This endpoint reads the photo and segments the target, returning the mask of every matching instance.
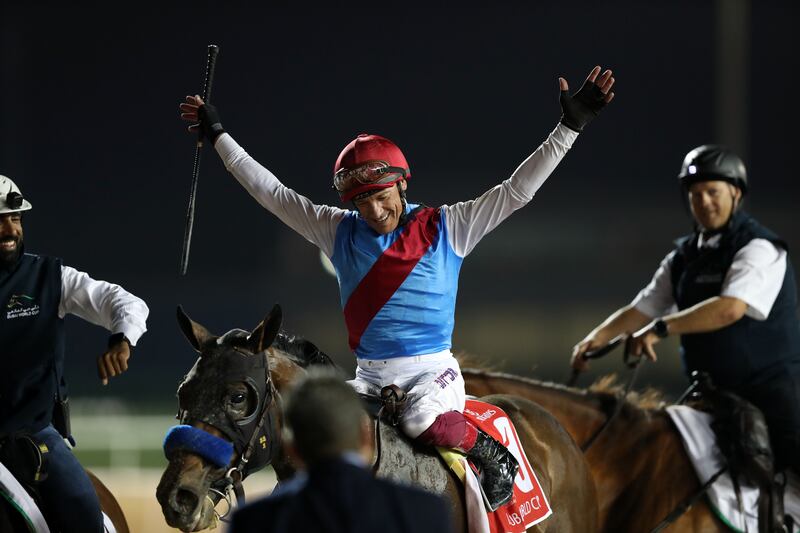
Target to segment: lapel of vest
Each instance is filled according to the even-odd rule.
[[[408,221],[394,243],[383,252],[352,292],[344,308],[344,314],[349,336],[349,345],[352,351],[359,345],[361,337],[371,321],[402,284],[423,256],[434,243],[437,236],[441,210],[428,207],[418,209],[415,216]]]

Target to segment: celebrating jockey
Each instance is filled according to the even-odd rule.
[[[66,389],[63,373],[65,332],[64,317],[68,312],[111,331],[107,347],[97,360],[98,374],[103,383],[127,370],[131,348],[145,331],[148,309],[144,302],[116,285],[92,279],[85,273],[63,265],[60,259],[25,253],[23,245],[22,213],[32,208],[15,183],[5,176],[0,176],[0,315],[0,349],[4,367],[0,380],[0,461],[20,482],[33,488],[39,497],[42,510],[51,530],[64,533],[105,531],[99,501],[89,478],[64,441],[72,438],[69,432]]]
[[[570,96],[566,80],[560,77],[562,119],[545,141],[505,180],[476,199],[437,208],[407,202],[406,189],[412,172],[403,153],[392,141],[378,135],[361,134],[343,149],[333,167],[333,185],[343,202],[352,202],[354,210],[318,205],[283,185],[273,174],[250,157],[222,127],[217,110],[196,96],[187,96],[180,117],[194,124],[188,129],[199,130],[212,143],[227,168],[261,205],[329,256],[336,271],[349,341],[357,360],[356,378],[350,383],[360,392],[374,392],[392,383],[408,391],[408,399],[400,427],[410,437],[424,444],[461,449],[481,467],[483,487],[492,510],[510,500],[518,464],[506,448],[468,422],[462,414],[465,400],[464,383],[458,363],[450,351],[458,277],[462,261],[483,237],[512,213],[529,202],[572,145],[581,130],[613,97],[612,71],[594,67],[580,91]]]

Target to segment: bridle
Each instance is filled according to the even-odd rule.
[[[245,503],[245,494],[242,482],[251,473],[271,464],[277,456],[279,448],[273,437],[277,435],[276,419],[281,411],[282,402],[281,397],[271,378],[269,367],[268,351],[264,350],[258,354],[243,351],[237,347],[230,347],[230,349],[243,355],[246,361],[255,356],[260,358],[246,370],[243,375],[225,381],[243,380],[255,390],[258,403],[257,411],[241,420],[236,420],[226,410],[224,420],[209,413],[199,416],[191,416],[189,408],[181,405],[177,417],[182,424],[191,425],[201,422],[215,428],[232,443],[237,454],[234,466],[230,467],[224,475],[210,484],[206,497],[212,504],[216,518],[225,521],[233,506],[232,501],[234,495],[239,506]],[[224,513],[218,513],[215,507],[223,498],[228,505]],[[263,376],[253,376],[262,369]],[[185,451],[196,451],[186,446]],[[259,394],[263,386],[263,395]],[[260,387],[259,381],[264,381]],[[181,397],[179,388],[179,402]]]
[[[276,435],[275,428],[273,406],[280,408],[281,403],[280,394],[269,379],[270,402],[265,402],[258,417],[258,421],[242,453],[238,455],[236,465],[228,469],[225,476],[211,483],[207,497],[215,508],[222,497],[229,504],[224,514],[220,514],[214,509],[215,515],[224,522],[232,507],[232,499],[231,494],[235,495],[237,505],[243,505],[246,500],[244,488],[242,483],[249,473],[270,465],[275,458],[278,447],[274,444],[274,439],[267,438],[267,434]],[[266,460],[251,462],[252,455],[259,441],[267,448]],[[270,430],[259,437],[265,426]]]

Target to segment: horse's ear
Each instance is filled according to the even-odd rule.
[[[254,353],[259,353],[270,347],[274,341],[280,329],[282,321],[282,310],[279,304],[275,304],[270,312],[264,319],[253,331],[249,337],[251,348]]]
[[[195,322],[183,311],[182,306],[177,306],[177,318],[180,328],[187,339],[198,352],[201,351],[201,347],[208,341],[214,337],[205,327]]]

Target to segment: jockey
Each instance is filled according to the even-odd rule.
[[[613,98],[611,72],[595,67],[578,93],[569,96],[567,82],[560,77],[562,120],[543,143],[519,166],[512,176],[474,200],[433,208],[407,201],[406,191],[412,172],[404,155],[394,142],[378,135],[361,134],[342,150],[333,168],[333,184],[342,202],[351,202],[354,210],[317,205],[283,185],[273,174],[250,157],[223,128],[215,107],[204,104],[198,96],[189,96],[181,106],[182,118],[192,123],[191,132],[199,128],[215,147],[226,167],[260,204],[320,249],[329,257],[335,269],[351,348],[357,359],[356,377],[351,383],[358,392],[375,392],[392,383],[408,391],[408,399],[401,423],[402,431],[420,443],[462,450],[481,467],[483,487],[492,510],[510,500],[518,464],[506,448],[468,422],[462,414],[465,400],[464,382],[458,363],[450,351],[458,277],[462,261],[483,237],[512,213],[529,202],[572,145],[582,128]]]
[[[676,248],[664,258],[651,281],[630,303],[612,314],[574,347],[572,362],[574,367],[583,370],[587,365],[581,355],[606,344],[619,333],[633,333],[631,352],[656,361],[655,344],[668,335],[680,335],[682,359],[687,376],[696,370],[708,373],[716,386],[733,392],[760,408],[766,418],[778,470],[789,466],[800,473],[800,325],[797,314],[797,286],[786,243],[739,208],[748,186],[745,166],[739,157],[721,146],[703,145],[687,153],[678,177],[695,222],[694,232],[678,240]]]
[[[145,321],[149,311],[144,302],[116,285],[92,279],[85,273],[63,265],[60,259],[25,253],[23,245],[22,213],[31,210],[32,206],[11,179],[0,175],[0,325],[0,349],[4,367],[0,377],[0,461],[23,484],[34,489],[51,530],[63,532],[104,532],[102,513],[91,481],[66,444],[65,438],[75,445],[69,431],[66,389],[63,373],[64,357],[64,316],[69,313],[106,328],[111,332],[107,347],[97,361],[98,374],[103,383],[127,370],[131,347],[146,330]]]

